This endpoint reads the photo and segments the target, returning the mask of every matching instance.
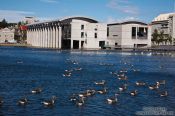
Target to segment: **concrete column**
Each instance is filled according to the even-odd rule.
[[[58,44],[59,37],[58,36],[59,32],[57,31],[59,31],[57,26],[55,30],[56,34],[55,37],[56,35],[55,40],[55,47],[58,48],[59,44],[58,46],[59,42]]]
[[[50,36],[49,41],[50,39],[49,43],[49,47],[52,48],[53,46],[52,47],[53,37],[53,30],[51,26],[50,28]]]
[[[48,28],[47,31],[47,48],[49,48],[49,46],[50,40],[49,42],[50,38],[50,28]]]
[[[81,49],[81,40],[79,40],[79,49]]]
[[[59,49],[63,48],[62,47],[62,29],[59,25]]]
[[[55,48],[56,48],[56,47],[55,43],[56,45],[55,41],[56,43],[55,37],[56,37],[55,33],[56,35],[55,31],[55,27],[53,27],[53,36],[52,47]]]
[[[43,47],[43,28],[42,26],[41,33],[41,47]]]
[[[73,39],[71,39],[71,49],[73,49]]]

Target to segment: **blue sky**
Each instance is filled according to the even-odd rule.
[[[165,13],[174,12],[174,4],[175,0],[1,0],[0,9],[0,21],[4,18],[8,20],[8,22],[17,22],[21,20],[26,16],[35,16],[37,19],[42,20],[46,20],[57,19],[62,18],[68,16],[84,16],[88,17],[93,18],[100,21],[101,22],[107,22],[109,23],[114,22],[118,22],[128,20],[139,20],[148,23],[152,21],[154,17],[155,17],[161,13]]]

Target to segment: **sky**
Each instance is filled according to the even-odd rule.
[[[52,20],[59,19],[70,16],[83,16],[87,17],[92,18],[99,21],[100,22],[107,23],[120,22],[129,20],[133,20],[142,21],[146,23],[150,23],[154,18],[160,14],[165,13],[175,12],[174,8],[175,4],[175,0],[0,0],[0,21],[5,18],[8,22],[18,22],[23,20],[25,16],[31,16],[36,17],[39,21]]]

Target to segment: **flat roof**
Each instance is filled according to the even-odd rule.
[[[127,22],[115,23],[108,24],[108,26],[115,25],[119,25],[132,24],[136,24],[145,25],[149,25],[143,22],[137,21],[125,21]]]

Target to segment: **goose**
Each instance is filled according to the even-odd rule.
[[[117,78],[120,80],[127,80],[128,79],[127,76],[121,76]]]
[[[83,106],[85,102],[84,101],[84,97],[81,97],[77,100],[76,105],[79,106]]]
[[[162,92],[160,94],[161,97],[165,97],[168,96],[168,92],[166,91]]]
[[[65,70],[66,73],[70,73],[74,70],[71,69],[69,70]]]
[[[71,75],[71,73],[66,73],[62,75],[65,77],[70,77]]]
[[[83,69],[81,68],[76,68],[73,70],[77,71],[81,71]]]
[[[0,106],[2,106],[4,102],[2,97],[0,97]]]
[[[165,85],[166,83],[166,81],[164,80],[159,80],[161,81],[157,81],[156,84],[159,85]]]
[[[132,96],[136,96],[138,94],[137,90],[133,90],[135,91],[131,91],[130,94]]]
[[[107,93],[107,89],[105,88],[102,90],[98,90],[97,93],[102,94],[106,94]]]
[[[119,94],[115,94],[115,97],[109,98],[106,99],[108,104],[113,104],[117,103],[118,100],[117,97]]]
[[[22,98],[18,101],[18,105],[26,105],[28,103],[28,99],[25,97],[26,98]]]
[[[159,85],[155,84],[157,85],[153,85],[149,86],[150,91],[151,90],[154,90],[159,88]]]
[[[147,84],[145,82],[141,82],[140,80],[140,82],[138,81],[137,80],[135,84],[138,86],[145,86]]]
[[[97,85],[103,85],[107,82],[104,80],[100,81],[102,82],[93,82]]]
[[[43,105],[46,106],[53,106],[55,104],[56,96],[52,96],[51,100],[47,100],[42,102]]]
[[[32,90],[31,93],[36,94],[41,93],[42,92],[42,88],[36,88]]]
[[[121,85],[123,86],[119,87],[119,91],[121,92],[126,90],[127,89],[127,85]]]
[[[76,94],[74,94],[70,97],[70,101],[76,101],[77,99]]]

